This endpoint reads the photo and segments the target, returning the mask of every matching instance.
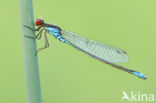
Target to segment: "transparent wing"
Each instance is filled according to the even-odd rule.
[[[126,52],[121,49],[117,48],[107,44],[100,42],[88,39],[82,36],[78,35],[74,33],[63,30],[61,30],[62,37],[74,45],[75,47],[84,52],[91,55],[96,58],[102,60],[115,63],[118,62],[127,62],[128,60],[128,56]]]
[[[67,40],[67,41],[71,43],[67,43],[69,44],[85,53],[101,61],[102,61],[107,64],[120,70],[127,72],[136,76],[143,79],[146,79],[146,76],[143,74],[139,72],[129,69],[126,68],[113,63],[118,62],[127,62],[128,60],[128,56],[126,52],[118,48],[99,42],[92,40],[90,40],[82,36],[75,34],[74,33],[62,30],[60,31],[61,33],[63,38]]]

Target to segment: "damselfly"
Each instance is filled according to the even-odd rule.
[[[45,23],[44,20],[40,19],[37,19],[35,25],[39,27],[37,29],[33,29],[27,26],[24,26],[34,31],[39,31],[37,35],[35,37],[25,36],[26,37],[38,39],[41,39],[42,32],[44,31],[45,42],[45,46],[42,48],[41,48],[37,50],[42,50],[48,47],[49,47],[48,39],[47,38],[46,34],[48,33],[52,35],[56,38],[62,42],[72,46],[77,49],[87,54],[92,57],[105,63],[120,70],[125,71],[138,77],[144,79],[146,79],[146,76],[143,74],[139,72],[132,70],[126,68],[118,65],[114,63],[121,62],[127,62],[128,60],[128,56],[126,52],[121,49],[115,47],[104,43],[88,39],[84,37],[74,33],[63,30],[59,27],[55,25]]]

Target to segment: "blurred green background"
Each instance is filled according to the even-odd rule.
[[[156,0],[76,0],[78,1],[70,0],[33,0],[34,8],[34,19],[41,18],[45,20],[45,22],[56,24],[66,30],[74,32],[88,38],[104,42],[124,49],[130,56],[129,62],[125,63],[120,63],[118,64],[141,72],[147,76],[148,80],[142,80],[134,76],[111,67],[86,55],[67,45],[60,42],[50,35],[48,35],[50,46],[49,48],[39,53],[39,64],[43,102],[44,103],[131,103],[127,100],[120,100],[123,95],[121,91],[125,91],[129,96],[133,90],[137,94],[139,90],[141,93],[152,94],[156,95],[156,82],[155,84],[156,76],[156,67],[155,63],[156,55],[156,46],[155,48],[156,40]],[[19,0],[5,0],[0,3],[1,21],[0,20],[1,31],[0,44],[1,48],[0,53],[0,103],[27,103],[25,77],[23,60],[22,41],[20,28],[19,7]],[[41,48],[44,44],[44,41],[37,41],[37,46]]]

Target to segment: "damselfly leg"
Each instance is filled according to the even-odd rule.
[[[33,31],[39,31],[41,27],[40,25],[37,29],[32,28],[28,26],[24,25],[24,27],[25,27],[32,30]]]
[[[42,28],[41,30],[41,26],[36,29],[34,29],[28,26],[23,26],[25,27],[32,30],[33,31],[39,31],[39,32],[36,36],[32,37],[34,36],[26,36],[24,37],[36,39],[41,39],[41,38],[43,31],[44,30],[45,30],[44,32],[45,46],[41,48],[38,49],[37,52],[49,47],[49,44],[46,33],[48,32],[46,30]],[[37,53],[36,52],[36,54],[37,54]]]
[[[37,29],[34,29],[28,26],[26,26],[24,25],[24,27],[28,28],[29,29],[33,31],[39,31],[39,33],[36,36],[24,36],[29,38],[34,38],[34,39],[41,39],[42,32],[44,29],[41,29],[41,30],[40,29],[41,27],[38,27]],[[39,38],[38,37],[39,36]],[[40,30],[40,31],[39,30]]]
[[[45,31],[44,33],[45,45],[44,47],[38,49],[38,51],[45,49],[49,47],[49,44],[46,33],[48,32]]]

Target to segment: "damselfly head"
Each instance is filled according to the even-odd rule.
[[[38,26],[42,26],[40,25],[44,24],[44,20],[42,19],[37,19],[35,25]]]

